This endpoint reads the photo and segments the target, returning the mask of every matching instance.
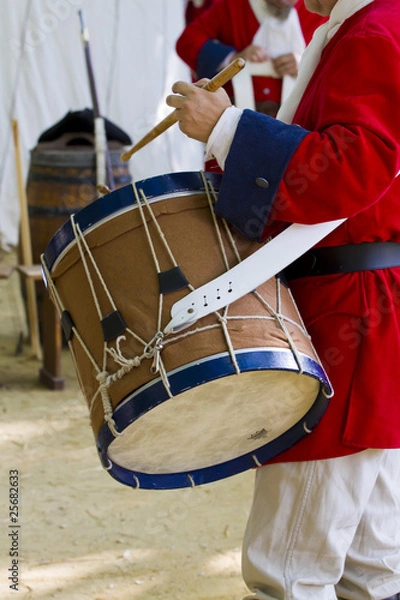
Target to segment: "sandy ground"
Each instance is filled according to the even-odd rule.
[[[0,544],[0,599],[81,600],[153,600],[166,598],[176,600],[239,600],[248,593],[240,575],[240,546],[252,496],[253,472],[244,473],[225,480],[193,489],[152,491],[131,489],[113,480],[100,466],[86,407],[75,377],[68,351],[63,350],[63,371],[65,391],[51,391],[41,386],[38,379],[39,363],[26,340],[20,352],[16,354],[20,332],[26,328],[16,273],[9,279],[0,281],[0,444],[1,454],[0,515],[2,526]],[[14,262],[14,256],[6,253],[0,260]],[[13,574],[19,591],[10,588]]]

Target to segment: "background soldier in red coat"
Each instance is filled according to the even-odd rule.
[[[198,78],[213,76],[235,57],[241,56],[249,63],[265,64],[264,70],[267,74],[253,77],[254,98],[257,110],[274,117],[281,103],[283,78],[297,76],[298,62],[315,29],[327,19],[311,13],[305,9],[303,0],[214,0],[209,10],[203,10],[193,19],[189,23],[177,41],[176,47],[178,55],[187,63]],[[231,83],[226,88],[232,99],[234,95]]]

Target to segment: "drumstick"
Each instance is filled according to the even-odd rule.
[[[129,150],[123,153],[120,158],[123,162],[127,162],[133,154],[153,140],[178,121],[177,112],[176,110],[166,117]],[[237,58],[208,82],[208,83],[203,86],[203,89],[213,92],[224,85],[240,71],[241,71],[246,64],[244,58]]]

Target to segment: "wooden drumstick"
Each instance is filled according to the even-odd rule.
[[[129,150],[120,155],[121,161],[126,162],[130,159],[132,155],[157,137],[178,121],[177,113],[176,110],[165,118],[140,140]],[[224,85],[240,71],[241,71],[246,64],[244,58],[237,58],[208,82],[208,83],[203,86],[203,89],[213,92]]]

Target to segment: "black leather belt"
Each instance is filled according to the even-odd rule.
[[[354,272],[355,271],[373,270],[400,266],[400,243],[392,242],[373,242],[369,243],[351,244],[340,246],[316,248],[307,252],[287,267],[284,271],[284,273],[288,281],[302,277]]]

